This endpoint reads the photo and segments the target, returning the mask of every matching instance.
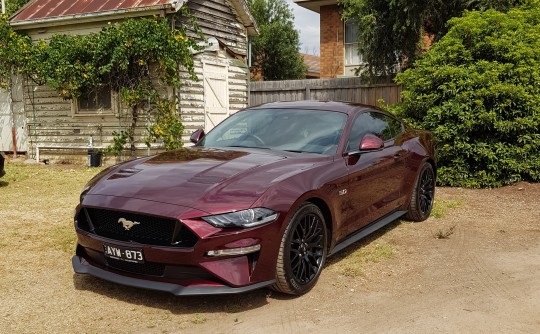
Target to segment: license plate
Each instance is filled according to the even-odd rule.
[[[135,263],[144,263],[143,251],[140,249],[134,249],[122,247],[115,245],[103,244],[104,254],[105,257],[118,260]]]

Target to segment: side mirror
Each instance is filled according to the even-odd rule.
[[[359,150],[361,151],[365,151],[378,150],[383,148],[384,146],[384,141],[380,138],[372,134],[368,133],[363,137],[359,146]]]
[[[203,129],[199,129],[192,133],[192,134],[190,137],[190,141],[195,144],[199,142],[205,135],[205,133]]]
[[[382,150],[384,147],[384,141],[380,138],[368,132],[362,139],[359,145],[358,150],[346,153],[346,156],[352,157],[354,156],[358,158],[360,154],[367,152]]]

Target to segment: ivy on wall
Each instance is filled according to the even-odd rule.
[[[131,124],[125,129],[115,132],[115,136],[127,137],[117,142],[128,142],[133,156],[135,149],[134,132],[140,118],[149,115],[152,122],[148,129],[147,145],[157,141],[163,142],[166,149],[181,147],[180,138],[183,128],[176,114],[176,103],[158,95],[152,77],[172,87],[181,86],[180,72],[186,70],[192,80],[196,80],[192,51],[202,49],[197,43],[197,38],[204,39],[194,18],[190,15],[187,8],[183,8],[177,15],[167,18],[155,17],[151,18],[131,19],[116,23],[110,23],[99,32],[87,35],[54,35],[48,42],[40,41],[33,43],[29,37],[14,31],[10,26],[5,16],[0,19],[0,87],[8,88],[10,73],[14,71],[26,76],[39,85],[47,85],[52,88],[65,99],[77,98],[94,88],[109,87],[118,94],[123,105],[129,108]],[[112,153],[120,153],[123,149],[123,145],[113,145],[111,149]],[[178,19],[182,19],[182,24],[173,24]],[[190,36],[187,32],[195,32],[195,38]]]

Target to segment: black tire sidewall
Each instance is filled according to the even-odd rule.
[[[433,182],[435,183],[435,179],[435,174],[433,168],[430,163],[426,162],[422,167],[420,171],[416,185],[416,188],[414,192],[415,200],[416,207],[413,209],[417,210],[418,215],[422,221],[428,218],[433,208],[435,191],[435,184],[433,185],[434,186],[433,193],[433,199],[431,200],[430,207],[427,213],[421,211],[420,206],[420,188],[424,173],[428,172],[432,174]]]
[[[327,230],[324,217],[319,208],[315,204],[308,203],[299,208],[291,219],[289,225],[285,231],[286,235],[282,247],[284,247],[283,253],[284,257],[283,260],[285,277],[290,290],[295,292],[297,294],[302,294],[307,292],[312,289],[318,280],[326,260],[328,240],[327,237]],[[320,266],[314,278],[309,282],[305,284],[298,282],[295,276],[292,272],[290,255],[291,247],[291,240],[294,232],[297,226],[304,217],[310,214],[316,215],[321,223],[323,231],[323,254]]]

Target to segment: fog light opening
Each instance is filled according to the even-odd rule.
[[[212,250],[207,252],[207,256],[214,256],[212,257],[224,256],[243,255],[253,253],[258,251],[261,249],[261,245],[257,244],[252,246],[228,249],[216,250]]]

